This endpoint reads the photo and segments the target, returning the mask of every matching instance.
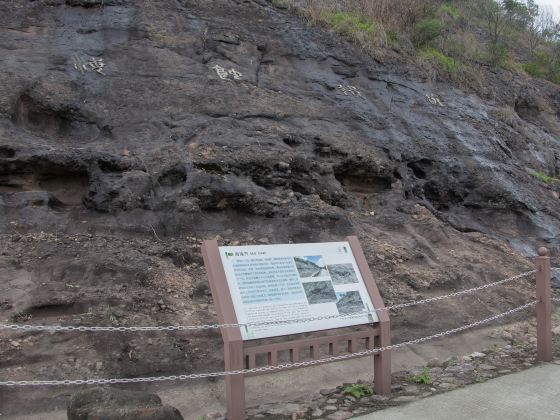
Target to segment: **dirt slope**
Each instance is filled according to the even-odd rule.
[[[528,169],[559,175],[558,86],[540,81],[518,79],[496,71],[484,98],[449,86],[431,84],[419,70],[397,61],[375,61],[338,38],[260,0],[141,1],[109,0],[13,0],[0,3],[0,312],[1,321],[103,325],[152,325],[158,323],[206,323],[215,321],[199,250],[199,240],[219,235],[221,243],[266,243],[338,240],[351,233],[359,236],[387,304],[476,285],[530,269],[529,257],[538,243],[557,248],[560,210],[555,184],[547,185],[528,173]],[[221,369],[221,340],[217,332],[165,335],[75,335],[1,332],[0,337],[0,377],[17,379],[133,376]],[[443,303],[436,308],[417,308],[394,316],[394,339],[399,340],[457,325],[525,301],[524,287],[513,287],[471,298]],[[26,395],[0,389],[4,413],[23,409],[14,402]],[[91,57],[104,62],[101,75],[86,64]]]

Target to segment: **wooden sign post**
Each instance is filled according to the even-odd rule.
[[[384,305],[360,245],[356,237],[346,237],[346,242],[317,244],[271,245],[248,247],[219,247],[216,240],[203,241],[202,252],[209,282],[220,324],[257,324],[261,321],[300,319],[313,318],[317,310],[335,311],[341,315],[317,321],[272,325],[261,328],[221,328],[224,344],[225,371],[233,371],[256,368],[258,364],[276,366],[283,354],[291,362],[321,359],[323,349],[328,356],[355,352],[360,346],[367,349],[390,346],[390,323],[387,311],[379,311]],[[244,374],[226,375],[227,419],[232,420],[245,419],[245,397]],[[374,354],[374,389],[377,394],[386,395],[391,392],[391,374],[390,351],[384,351]],[[297,315],[300,310],[307,316]],[[350,317],[343,316],[355,313]]]

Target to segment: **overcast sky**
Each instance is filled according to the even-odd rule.
[[[552,8],[555,13],[555,14],[560,15],[560,0],[537,0],[537,3],[542,6],[548,6],[552,7]]]

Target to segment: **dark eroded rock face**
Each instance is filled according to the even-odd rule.
[[[123,390],[114,388],[94,388],[78,392],[72,396],[68,404],[67,413],[69,420],[183,420],[183,417],[178,410],[172,407],[162,405],[161,399],[157,395],[143,392]]]
[[[410,68],[406,73],[396,63],[375,63],[342,42],[258,1],[166,1],[148,2],[57,1],[13,2],[15,7],[4,5],[3,18],[11,29],[2,33],[7,55],[2,76],[0,180],[4,218],[0,218],[0,229],[8,230],[15,218],[21,230],[74,225],[78,219],[95,219],[90,229],[123,228],[132,231],[146,231],[147,220],[164,232],[190,231],[194,224],[202,231],[250,224],[266,230],[289,219],[294,227],[276,235],[283,240],[300,235],[301,221],[310,228],[305,235],[319,237],[319,230],[326,229],[329,237],[354,231],[348,212],[373,210],[381,217],[406,212],[407,206],[419,202],[443,221],[462,231],[481,231],[509,241],[522,251],[536,241],[556,242],[558,206],[549,188],[527,173],[527,167],[555,175],[559,170],[556,161],[558,124],[555,111],[557,87],[541,82],[529,84],[498,82],[496,103],[443,86],[432,86]],[[74,67],[92,57],[104,60],[103,74]],[[356,86],[360,96],[338,87]],[[436,94],[441,102],[431,103],[425,95]],[[13,208],[26,209],[17,218]],[[56,187],[68,181],[64,192]]]

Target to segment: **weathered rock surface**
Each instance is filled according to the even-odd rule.
[[[178,410],[172,407],[162,405],[161,399],[157,395],[143,392],[123,390],[114,388],[94,388],[78,392],[73,395],[69,402],[67,410],[69,420],[183,420],[183,417]]]
[[[557,228],[558,207],[548,188],[526,172],[526,166],[556,174],[557,129],[554,109],[558,88],[545,82],[511,83],[499,99],[514,105],[517,124],[512,128],[491,115],[498,103],[442,86],[429,85],[419,74],[401,72],[393,63],[380,64],[368,59],[348,45],[271,8],[251,1],[109,2],[89,1],[16,1],[3,8],[3,40],[7,50],[3,64],[1,114],[3,215],[0,226],[6,232],[14,219],[21,230],[70,226],[83,218],[94,231],[110,229],[144,232],[150,222],[162,235],[196,229],[202,232],[251,224],[257,230],[272,232],[275,240],[317,238],[322,228],[331,236],[353,231],[350,212],[375,210],[375,224],[389,228],[407,224],[414,204],[419,202],[440,220],[462,231],[479,231],[515,241],[520,251],[535,241],[553,240]],[[104,60],[103,74],[77,71],[73,65],[90,57]],[[362,96],[344,96],[336,85],[349,83],[359,88]],[[444,107],[431,105],[424,95],[436,89]],[[237,72],[241,76],[221,79],[214,66]],[[291,227],[282,231],[272,228],[288,218]]]
[[[548,186],[527,172],[528,168],[560,177],[558,109],[560,88],[542,81],[519,79],[500,71],[488,73],[488,95],[478,95],[428,81],[420,71],[400,61],[376,61],[335,36],[315,28],[263,0],[163,0],[143,2],[128,0],[14,0],[0,3],[0,316],[3,321],[100,325],[143,325],[215,323],[199,249],[200,239],[218,236],[221,244],[328,241],[358,235],[387,304],[424,297],[436,292],[474,286],[532,268],[528,257],[538,243],[556,247],[560,213],[556,183]],[[168,337],[57,335],[14,333],[0,335],[1,374],[7,379],[139,376],[214,370],[223,363],[218,331]],[[505,291],[483,293],[473,300],[439,302],[437,308],[415,307],[392,317],[395,342],[451,328],[484,313],[498,312],[525,301],[531,287],[514,285]],[[9,389],[10,410],[18,410],[28,396]],[[345,95],[337,86],[355,85],[362,96]],[[432,105],[425,94],[436,94],[444,106]]]

